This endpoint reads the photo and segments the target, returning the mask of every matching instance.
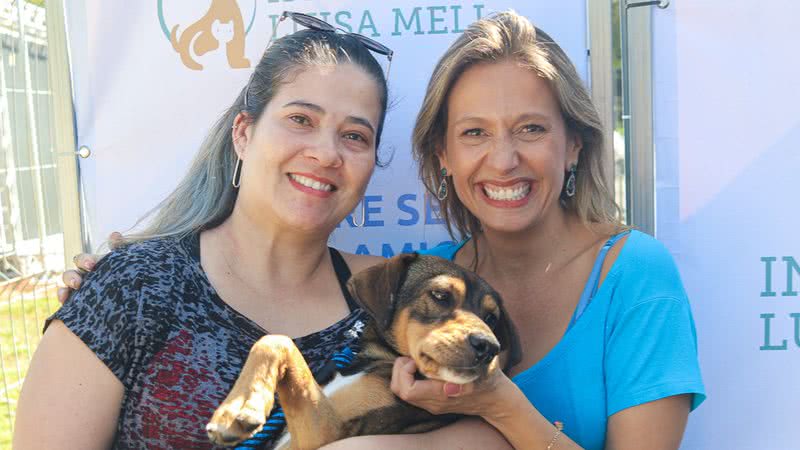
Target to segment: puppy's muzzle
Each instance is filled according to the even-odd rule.
[[[468,337],[468,341],[475,355],[475,360],[476,364],[483,365],[487,364],[499,353],[500,349],[499,343],[494,336],[490,336],[479,333],[471,333]]]

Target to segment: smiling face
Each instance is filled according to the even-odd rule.
[[[558,202],[565,174],[571,164],[577,164],[581,142],[569,132],[563,119],[558,102],[547,81],[512,60],[496,63],[480,64],[467,69],[453,86],[447,102],[447,128],[444,150],[439,154],[441,164],[451,175],[456,194],[467,209],[480,220],[482,228],[508,232],[524,231],[564,213]]]
[[[363,195],[375,164],[375,140],[381,111],[377,83],[363,70],[353,64],[340,64],[332,66],[312,66],[290,76],[287,83],[280,86],[257,122],[248,124],[243,117],[237,120],[237,127],[244,126],[235,137],[237,153],[243,161],[237,205],[255,220],[306,232],[330,233],[356,205]]]

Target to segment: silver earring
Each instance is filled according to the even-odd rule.
[[[440,202],[446,199],[448,194],[448,191],[446,178],[447,174],[446,168],[442,168],[441,171],[442,180],[437,190],[436,196]]]
[[[570,198],[574,196],[576,192],[576,176],[577,164],[573,163],[569,169],[569,174],[566,182],[565,189],[565,195]]]
[[[354,215],[353,218],[353,223],[354,227],[361,227],[364,225],[365,221],[365,203],[364,199],[362,199],[361,204],[361,220],[360,222],[356,222]]]
[[[241,158],[237,156],[237,161],[235,165],[232,181],[232,184],[234,188],[239,188],[241,181],[241,172],[242,162]]]

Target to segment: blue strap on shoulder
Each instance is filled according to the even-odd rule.
[[[567,329],[568,332],[583,313],[591,300],[595,295],[599,286],[599,279],[604,260],[611,247],[622,238],[630,233],[630,231],[625,231],[609,238],[600,250],[589,277],[572,317]]]

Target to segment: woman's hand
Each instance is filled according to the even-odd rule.
[[[414,361],[406,357],[400,357],[395,360],[391,385],[392,391],[401,399],[434,414],[455,413],[479,416],[503,436],[507,442],[498,443],[492,447],[474,447],[470,444],[462,448],[506,448],[509,443],[514,449],[544,448],[553,441],[554,435],[558,440],[558,450],[571,450],[581,448],[566,435],[562,433],[532,406],[524,395],[502,371],[496,370],[484,380],[477,383],[459,385],[432,380],[414,380],[416,369]],[[490,436],[489,432],[480,435]]]
[[[400,399],[434,414],[456,413],[483,417],[488,420],[506,412],[501,406],[505,404],[502,400],[507,391],[508,386],[514,383],[499,370],[495,370],[485,379],[477,383],[470,383],[462,385],[434,380],[417,380],[414,376],[417,369],[413,359],[406,357],[400,357],[395,360],[391,384],[391,389]]]
[[[62,275],[62,280],[64,283],[65,287],[60,287],[57,292],[58,299],[61,304],[66,302],[74,290],[78,289],[82,283],[84,275],[88,272],[92,271],[98,261],[103,256],[92,254],[82,254],[74,255],[73,260],[76,269],[66,270]],[[115,249],[126,241],[119,232],[113,232],[109,237],[109,242],[111,249]]]

